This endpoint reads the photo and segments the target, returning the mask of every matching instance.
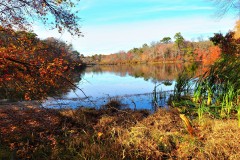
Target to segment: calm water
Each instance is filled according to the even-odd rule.
[[[152,103],[153,99],[153,91],[156,85],[157,97],[157,102],[159,106],[166,106],[167,100],[173,89],[174,89],[175,81],[179,73],[183,70],[183,66],[180,64],[161,64],[157,65],[128,65],[106,66],[101,66],[87,67],[85,71],[81,75],[81,80],[76,84],[81,90],[78,89],[72,90],[63,96],[56,99],[50,99],[45,102],[42,106],[59,107],[68,107],[75,108],[81,106],[90,107],[94,107],[98,108],[103,105],[107,103],[109,100],[114,99],[120,100],[125,106],[130,108],[145,109],[152,109],[153,105]]]

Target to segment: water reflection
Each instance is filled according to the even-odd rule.
[[[158,85],[156,89],[158,106],[167,106],[167,102],[168,98],[174,89],[175,81],[179,73],[181,73],[183,69],[188,67],[181,64],[168,64],[142,65],[127,65],[97,66],[87,67],[81,75],[81,81],[78,82],[77,85],[81,90],[76,89],[71,91],[64,95],[60,98],[56,100],[49,100],[44,103],[44,106],[61,107],[71,107],[73,108],[81,106],[90,107],[97,107],[97,108],[106,103],[111,99],[117,99],[131,108],[144,109],[152,109],[153,91],[155,86]],[[82,93],[83,90],[87,97]]]
[[[67,71],[64,76],[56,76],[49,74],[51,78],[37,75],[31,76],[33,75],[23,75],[22,77],[18,77],[18,74],[13,72],[12,74],[16,76],[18,78],[11,78],[10,80],[6,81],[2,81],[0,84],[0,103],[3,102],[7,102],[24,101],[25,99],[25,93],[30,92],[32,97],[31,100],[40,100],[46,97],[56,97],[60,96],[64,94],[65,95],[72,91],[74,88],[74,86],[70,84],[67,80],[68,80],[76,84],[78,84],[81,80],[81,76],[79,71]],[[52,79],[51,83],[46,83],[49,81],[43,81],[46,79]]]
[[[114,73],[117,75],[124,77],[128,75],[130,75],[137,78],[139,77],[143,77],[146,80],[150,79],[158,81],[173,80],[175,80],[180,72],[183,70],[184,66],[184,65],[179,63],[177,64],[151,64],[153,65],[146,64],[126,65],[117,65],[107,66],[109,65],[103,66],[97,66],[89,67],[84,71],[87,73],[91,72],[96,73],[105,73],[107,72]]]

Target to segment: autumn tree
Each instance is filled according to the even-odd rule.
[[[55,39],[48,39],[43,41],[37,38],[36,34],[28,32],[31,28],[31,26],[40,23],[51,29],[57,28],[59,32],[66,30],[73,35],[80,35],[81,33],[79,29],[79,19],[76,14],[77,0],[9,0],[0,2],[0,83],[1,98],[16,97],[13,94],[17,94],[27,100],[34,99],[41,99],[47,97],[47,93],[54,90],[53,88],[61,90],[62,85],[67,86],[73,84],[71,80],[70,73],[74,68],[75,65],[81,65],[81,61],[76,61],[75,56],[73,56],[72,47],[62,42]]]
[[[72,0],[8,0],[0,2],[0,25],[6,28],[14,28],[22,30],[30,29],[28,28],[37,21],[38,22],[42,23],[50,28],[57,28],[60,33],[65,29],[72,34],[80,35],[79,24],[79,19],[76,14],[77,10],[73,8],[78,4],[74,3],[79,0],[74,1]]]
[[[62,48],[55,44],[62,43],[55,40],[53,44],[39,39],[37,38],[36,34],[31,33],[23,31],[19,32],[9,29],[0,28],[0,94],[0,98],[9,99],[18,99],[18,98],[27,100],[36,99],[41,99],[45,98],[50,95],[55,96],[62,92],[66,92],[68,89],[74,87],[70,84],[74,82],[72,78],[73,73],[74,65],[70,50],[62,44]]]
[[[235,27],[234,28],[235,35],[234,36],[235,39],[239,39],[240,37],[240,21],[239,19],[236,23]]]
[[[225,54],[229,55],[233,55],[238,54],[240,53],[239,39],[235,39],[234,36],[235,33],[233,32],[228,32],[225,36],[221,33],[215,33],[213,37],[210,38],[210,40],[215,44],[213,45],[218,45],[221,49],[223,53],[223,55]]]
[[[221,33],[216,33],[210,39],[215,46],[210,51],[212,54],[208,57],[205,58],[207,62],[213,58],[218,58],[207,70],[202,76],[196,84],[196,91],[201,94],[198,98],[201,103],[205,103],[206,105],[210,105],[214,100],[215,102],[214,106],[220,109],[215,111],[217,113],[221,113],[220,116],[223,117],[230,117],[230,115],[236,113],[239,108],[239,101],[240,85],[239,81],[240,77],[240,61],[239,57],[240,53],[240,39],[237,34],[231,31],[224,35]],[[221,18],[225,14],[231,10],[233,11],[237,11],[240,17],[240,0],[211,0],[215,2],[218,7],[218,14]],[[238,31],[238,22],[235,28],[235,31]],[[229,105],[231,107],[229,110]]]
[[[208,49],[209,50],[208,53],[203,54],[202,61],[204,63],[202,63],[204,67],[209,67],[209,66],[214,64],[214,62],[216,62],[220,57],[221,53],[221,49],[217,46],[213,46]]]
[[[209,105],[213,99],[217,101],[216,105],[222,106],[218,108],[228,107],[228,98],[231,99],[231,110],[235,110],[237,111],[239,104],[240,82],[239,84],[240,74],[240,61],[239,57],[240,53],[240,39],[234,39],[234,32],[229,32],[225,35],[221,34],[222,33],[217,33],[212,37],[210,39],[215,46],[211,48],[209,57],[206,57],[204,63],[208,65],[212,61],[215,59],[215,62],[210,64],[209,68],[207,70],[199,80],[197,83],[197,91],[201,93],[200,99],[206,99],[207,94],[207,105]],[[225,114],[230,114],[229,109],[228,111],[221,109],[221,117]]]
[[[51,37],[42,41],[42,42],[47,44],[48,46],[49,53],[53,53],[47,56],[46,59],[53,59],[60,56],[62,53],[66,53],[65,57],[64,57],[67,62],[74,66],[82,63],[80,59],[80,54],[79,52],[74,50],[72,45],[71,44],[67,44],[64,42],[55,38]],[[54,49],[54,53],[53,51]]]

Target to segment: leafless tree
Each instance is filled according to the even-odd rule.
[[[216,15],[220,18],[221,18],[226,14],[229,12],[230,12],[238,16],[240,20],[240,0],[209,0],[212,1],[215,6],[217,6],[217,10]]]

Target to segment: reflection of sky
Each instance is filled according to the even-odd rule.
[[[82,81],[79,82],[78,87],[82,89],[87,96],[90,96],[94,98],[100,97],[111,96],[109,97],[115,96],[132,95],[137,94],[152,93],[155,85],[150,78],[147,82],[144,78],[137,78],[127,75],[125,77],[117,75],[113,73],[105,72],[101,74],[96,74],[92,72],[89,73],[87,73],[82,77]],[[66,95],[66,98],[77,98],[77,94],[80,97],[84,97],[83,93],[79,90],[76,90],[75,93],[72,91]],[[166,86],[162,84],[156,89],[164,91],[173,90],[174,83],[170,86]],[[160,82],[156,84],[158,85]]]
[[[136,106],[136,109],[148,109],[152,110],[153,91],[156,84],[158,86],[156,90],[158,93],[158,98],[160,93],[166,94],[163,99],[158,99],[158,106],[166,106],[167,100],[169,96],[170,92],[158,92],[161,91],[170,91],[174,89],[175,81],[170,86],[166,86],[160,82],[155,82],[157,81],[152,79],[146,80],[141,77],[136,78],[129,75],[124,76],[113,72],[101,72],[103,73],[95,72],[89,72],[84,74],[81,81],[76,85],[83,90],[75,89],[75,91],[71,91],[61,98],[52,100],[47,100],[42,106],[49,107],[68,107],[75,108],[81,106],[90,107],[94,107],[98,108],[103,105],[107,103],[111,99],[115,99],[120,100],[120,102],[124,104],[128,107],[134,109]],[[88,98],[85,97],[82,91],[85,93]]]

